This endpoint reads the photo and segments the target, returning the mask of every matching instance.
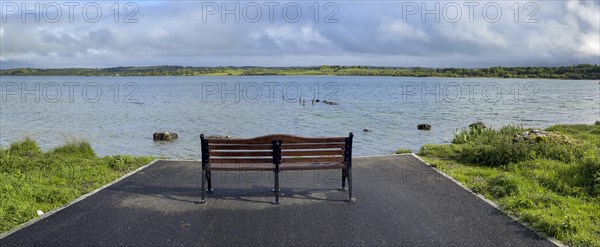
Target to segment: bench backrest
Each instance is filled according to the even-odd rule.
[[[205,138],[203,134],[201,135],[202,155],[202,159],[203,165],[210,163],[267,163],[274,164],[273,153],[275,142],[269,138],[261,137],[245,139],[213,138]]]
[[[243,139],[207,138],[201,135],[202,154],[203,166],[209,163],[269,163],[273,164],[288,163],[311,163],[342,162],[349,166],[351,165],[351,155],[353,134],[351,132],[348,137],[321,137],[311,138],[280,134],[263,136],[254,138]]]
[[[310,138],[287,135],[279,135],[278,139],[282,141],[281,148],[281,163],[325,163],[330,162],[341,163],[346,161],[346,157],[349,157],[346,151],[350,151],[352,146],[347,146],[348,142],[351,145],[352,137],[324,137]]]

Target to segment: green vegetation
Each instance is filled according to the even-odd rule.
[[[453,144],[439,145],[424,144],[419,153],[427,162],[456,179],[474,191],[494,201],[506,212],[529,224],[534,229],[547,234],[572,246],[600,246],[600,124],[591,125],[555,125],[541,132],[514,126],[506,126],[500,129],[472,128],[455,133]]]
[[[450,68],[390,67],[362,66],[330,66],[326,65],[309,67],[194,67],[172,66],[126,67],[119,67],[99,69],[89,68],[43,69],[24,68],[0,70],[0,75],[5,76],[131,76],[246,76],[269,75],[320,75],[343,76],[389,76],[412,77],[454,77],[461,78],[482,77],[505,78],[540,78],[563,79],[600,79],[600,65],[581,64],[572,66],[550,67],[497,67],[472,69],[462,68]]]
[[[404,148],[400,148],[396,150],[395,154],[404,154],[411,153],[413,152],[409,149]]]
[[[97,158],[89,142],[72,140],[59,147],[44,153],[33,140],[26,138],[21,141],[13,143],[7,148],[0,148],[0,232],[4,232],[32,219],[37,217],[37,210],[48,212],[106,184],[127,173],[150,162],[153,157],[108,156],[103,158]]]

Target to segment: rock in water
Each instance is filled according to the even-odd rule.
[[[365,132],[372,132],[372,130],[368,129],[367,130],[366,128],[362,130]]]
[[[482,122],[477,122],[470,124],[469,127],[470,128],[482,129],[486,129],[488,127]]]
[[[178,136],[176,133],[166,132],[155,132],[153,135],[153,140],[156,141],[172,141],[178,138]]]
[[[418,124],[417,127],[418,130],[427,130],[427,131],[431,130],[432,126],[431,128],[431,125],[427,124]]]

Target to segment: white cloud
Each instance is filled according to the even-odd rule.
[[[599,63],[600,55],[600,14],[598,5],[582,2],[568,1],[566,5],[565,11],[563,16],[557,17],[539,25],[535,25],[527,36],[529,43],[529,49],[539,51],[550,57],[554,56],[556,58],[573,56],[579,58],[596,59]]]
[[[87,51],[86,52],[91,55],[103,55],[109,53],[109,51],[105,49],[97,49],[89,48],[85,50]]]
[[[478,22],[476,23],[461,23],[457,24],[453,23],[437,26],[437,32],[445,36],[449,41],[456,42],[464,42],[470,44],[484,45],[490,49],[499,48],[505,48],[509,43],[504,36],[500,33],[491,29],[492,24],[484,22]]]
[[[585,57],[600,57],[600,33],[590,33],[583,35],[581,38],[581,44],[578,48],[579,53],[583,55]]]
[[[600,31],[600,12],[598,8],[597,0],[595,4],[594,1],[585,1],[581,2],[577,1],[568,1],[567,5],[567,9],[570,15],[579,19],[589,25],[594,29],[592,30]]]
[[[379,34],[382,38],[393,40],[411,40],[411,39],[415,40],[428,41],[429,39],[427,35],[421,30],[411,25],[400,20],[388,21],[390,20],[383,20],[381,24],[378,28]]]
[[[302,47],[309,47],[311,43],[322,45],[328,45],[331,43],[328,39],[324,37],[316,30],[310,26],[305,26],[297,27],[289,25],[284,26],[276,27],[268,27],[258,32],[254,32],[249,35],[256,41],[265,38],[269,39],[280,47],[287,47],[291,46]]]

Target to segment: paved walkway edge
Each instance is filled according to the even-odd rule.
[[[520,224],[544,238],[556,245],[560,247],[569,247],[569,246],[554,238],[544,233],[537,231],[529,226],[530,225],[526,222],[519,221],[519,219],[505,212],[494,202],[486,198],[482,195],[474,192],[470,189],[457,180],[450,176],[444,172],[431,165],[420,157],[414,153],[406,154],[407,155],[411,155],[418,159],[425,164],[440,174],[477,197],[490,205]]]
[[[155,159],[149,163],[130,172],[109,183],[102,186],[88,193],[83,195],[68,203],[58,208],[48,212],[42,215],[27,222],[23,223],[19,225],[15,228],[5,233],[0,233],[0,240],[28,226],[33,224],[62,210],[92,195],[97,193],[102,190],[130,176],[148,167],[161,160],[162,159]]]

